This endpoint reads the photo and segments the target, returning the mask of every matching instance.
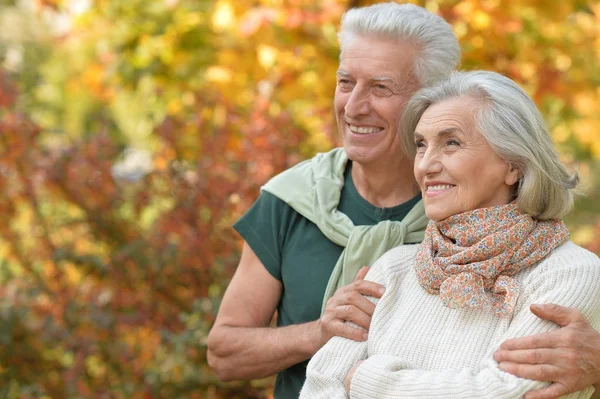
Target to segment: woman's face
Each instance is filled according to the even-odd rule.
[[[414,167],[415,176],[422,192],[426,213],[431,220],[439,221],[453,215],[480,208],[506,204],[511,201],[512,187],[518,180],[519,171],[496,154],[483,136],[476,128],[474,116],[475,110],[482,105],[479,100],[471,97],[460,97],[443,101],[428,108],[422,116],[415,130],[414,136],[417,149]]]

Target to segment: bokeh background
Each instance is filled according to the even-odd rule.
[[[272,380],[221,384],[206,365],[206,339],[225,288],[237,264],[242,243],[230,226],[257,198],[259,187],[273,174],[305,158],[339,144],[333,121],[332,103],[338,55],[336,32],[341,14],[350,7],[374,3],[369,1],[310,0],[0,0],[0,398],[269,398]],[[600,254],[600,4],[596,1],[499,0],[415,1],[451,22],[463,48],[463,69],[492,69],[510,76],[524,86],[542,110],[562,157],[579,170],[587,194],[567,221],[574,240]]]

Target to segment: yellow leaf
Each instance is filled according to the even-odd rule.
[[[168,102],[167,106],[167,110],[168,114],[173,115],[179,114],[183,108],[183,106],[182,102],[180,98],[173,98]]]
[[[205,73],[205,77],[209,82],[222,83],[229,83],[232,78],[232,71],[228,68],[220,66],[212,66],[207,69]]]
[[[428,0],[425,5],[425,8],[432,13],[438,13],[439,11],[439,6],[437,2],[437,1],[432,0]]]
[[[455,35],[456,35],[458,39],[462,38],[468,33],[468,29],[467,25],[463,22],[458,22],[453,25]]]
[[[81,280],[82,275],[80,271],[74,265],[68,264],[66,265],[65,265],[63,269],[69,281],[74,284],[78,284]]]
[[[572,61],[570,57],[564,54],[559,54],[555,59],[555,64],[557,68],[558,69],[562,71],[567,71],[571,65]]]
[[[99,377],[105,374],[106,370],[106,367],[102,360],[96,355],[91,355],[86,358],[85,363],[86,361],[87,372],[93,377]]]
[[[220,127],[224,126],[227,116],[227,110],[224,106],[220,105],[219,105],[214,108],[213,120],[213,124],[214,122],[215,126]]]
[[[534,63],[530,62],[524,62],[526,63],[522,63],[519,67],[519,70],[522,75],[525,79],[531,79],[536,73],[536,67]]]
[[[212,22],[213,26],[216,31],[224,31],[229,29],[235,26],[236,22],[233,8],[231,4],[227,1],[219,1],[216,6],[216,8],[212,18]]]
[[[552,134],[553,140],[557,143],[565,143],[571,136],[571,132],[569,128],[564,124],[561,124],[557,126],[552,130]]]
[[[459,15],[464,16],[471,14],[474,10],[474,2],[472,1],[461,1],[454,7],[454,11]]]
[[[600,104],[598,102],[591,93],[585,93],[585,92],[576,95],[574,99],[574,105],[578,112],[582,115],[591,115],[596,112],[600,108]]]
[[[575,134],[580,141],[585,144],[591,144],[597,141],[598,131],[598,123],[592,120],[579,120],[574,123]]]
[[[267,70],[271,68],[275,64],[277,57],[277,51],[274,47],[266,45],[259,45],[257,50],[258,56],[258,60],[261,66]]]
[[[489,15],[483,11],[481,10],[477,10],[474,14],[472,22],[472,26],[476,29],[481,30],[483,30],[487,29],[490,25],[491,20]]]
[[[484,41],[481,35],[476,35],[471,41],[472,45],[476,48],[482,48],[484,45]]]
[[[310,88],[315,86],[318,85],[319,80],[319,76],[316,71],[312,70],[304,72],[300,77],[300,80],[299,80],[302,86],[306,88]]]
[[[280,114],[281,110],[281,105],[278,103],[271,103],[269,107],[269,115],[273,117],[277,117]]]
[[[600,158],[600,139],[595,139],[591,144],[591,149],[592,157],[597,160],[599,160]]]

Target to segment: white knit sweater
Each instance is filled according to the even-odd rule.
[[[552,303],[578,308],[595,329],[600,329],[600,261],[596,255],[572,243],[568,242],[553,251],[546,259],[516,275],[522,288],[512,317],[500,318],[488,311],[467,309],[451,309],[444,306],[438,296],[426,293],[417,281],[414,266],[416,245],[405,245],[390,250],[378,260],[366,278],[384,285],[387,291],[379,301],[372,319],[368,342],[357,342],[335,336],[313,357],[308,366],[306,382],[300,395],[301,399],[325,399],[348,398],[344,386],[344,380],[349,370],[360,360],[364,360],[355,373],[351,383],[350,398],[364,399],[405,398],[519,398],[528,391],[544,387],[547,383],[518,378],[500,370],[491,355],[505,340],[553,330],[559,328],[553,323],[539,319],[530,312],[529,305],[533,303]],[[573,398],[589,398],[594,391],[592,387],[566,397]]]

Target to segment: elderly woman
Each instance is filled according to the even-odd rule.
[[[597,256],[570,242],[568,231],[561,219],[573,206],[573,193],[577,180],[558,159],[541,116],[531,99],[510,79],[491,72],[461,72],[430,88],[420,90],[407,105],[402,120],[408,146],[415,157],[414,173],[421,190],[429,222],[423,244],[396,247],[380,257],[366,278],[388,287],[375,308],[367,342],[362,343],[335,336],[316,354],[308,365],[306,382],[301,393],[302,398],[516,398],[547,383],[518,378],[499,369],[492,356],[500,344],[507,339],[554,330],[557,326],[534,316],[528,308],[533,304],[550,302],[579,309],[594,328],[600,328],[600,261]],[[593,391],[591,387],[568,396],[575,398],[589,398]]]

